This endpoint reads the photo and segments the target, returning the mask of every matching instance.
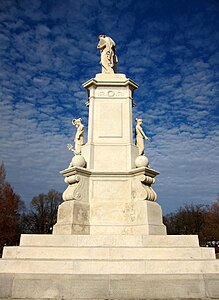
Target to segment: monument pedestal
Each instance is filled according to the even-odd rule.
[[[97,74],[96,77],[89,80],[83,86],[87,89],[89,97],[89,114],[88,143],[81,148],[82,155],[85,159],[86,163],[86,168],[72,167],[61,172],[68,186],[63,195],[63,200],[68,203],[62,204],[59,209],[57,223],[54,227],[53,234],[127,234],[129,235],[166,234],[166,229],[162,221],[162,212],[160,207],[156,202],[157,196],[152,187],[159,172],[144,166],[136,168],[135,160],[138,156],[138,148],[133,144],[132,123],[132,118],[133,92],[139,86],[131,80],[126,78],[125,74]]]
[[[157,196],[151,186],[155,181],[154,177],[159,173],[154,170],[144,167],[134,169],[128,172],[107,172],[86,170],[78,167],[73,167],[62,171],[66,181],[69,185],[63,195],[65,202],[61,204],[58,210],[58,214],[57,223],[54,227],[53,234],[125,234],[131,235],[162,234],[166,234],[166,228],[163,224],[161,207],[155,201]]]

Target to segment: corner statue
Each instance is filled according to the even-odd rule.
[[[75,155],[80,155],[81,153],[81,146],[85,145],[84,144],[84,125],[82,123],[82,119],[80,118],[76,119],[73,119],[72,121],[72,125],[74,125],[77,129],[76,134],[74,139],[75,149],[72,148],[74,147],[70,144],[67,145],[68,149],[73,152],[74,152]]]
[[[105,35],[101,35],[97,38],[99,39],[99,44],[98,42],[97,48],[100,49],[101,58],[100,63],[102,66],[102,73],[109,74],[117,73],[117,67],[118,59],[116,55],[116,51],[115,47],[116,45],[114,41],[109,37],[108,37]]]
[[[150,141],[150,140],[145,134],[141,126],[143,122],[142,119],[140,119],[136,118],[136,124],[137,122],[135,130],[136,143],[136,147],[137,146],[139,151],[139,155],[144,155],[144,139]]]

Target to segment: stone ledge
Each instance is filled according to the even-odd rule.
[[[141,173],[152,177],[153,178],[158,175],[159,175],[159,172],[153,169],[147,167],[143,167],[132,169],[128,171],[96,171],[91,169],[87,169],[79,167],[70,167],[72,168],[68,168],[61,171],[60,172],[63,176],[67,176],[74,175],[77,173],[80,173],[87,176],[131,176],[141,174]]]
[[[172,247],[176,248],[180,247],[184,248],[191,247],[199,247],[198,236],[196,235],[149,235],[135,235],[87,235],[56,235],[22,234],[21,236],[20,245],[23,246],[71,246],[79,247],[90,246],[99,246],[106,247],[104,246],[119,247],[143,247],[158,247],[158,248],[162,245],[163,248],[167,248]]]
[[[70,275],[81,274],[85,274],[89,275],[96,274],[109,275],[115,274],[119,275],[124,274],[134,275],[132,274],[147,275],[173,275],[198,274],[202,275],[213,274],[219,277],[219,262],[214,259],[184,260],[170,260],[166,259],[160,260],[153,259],[149,260],[139,259],[131,260],[108,260],[110,259],[100,260],[65,259],[61,260],[41,259],[37,260],[31,259],[22,259],[18,260],[6,259],[2,259],[1,264],[0,273],[6,273],[11,274],[15,273],[32,274],[57,274],[62,275],[66,274]]]
[[[132,80],[128,78],[127,78],[125,74],[120,74],[116,73],[118,74],[109,74],[111,75],[103,74],[96,74],[95,78],[92,78],[87,81],[82,85],[84,88],[88,88],[93,85],[96,86],[110,86],[113,84],[114,87],[121,86],[125,86],[129,85],[133,90],[138,88],[138,84],[136,83]]]
[[[112,260],[113,259],[119,260],[140,259],[148,260],[149,259],[155,259],[159,260],[166,259],[214,259],[215,257],[214,250],[212,249],[196,247],[198,248],[164,248],[128,247],[92,247],[62,247],[58,246],[54,247],[24,247],[9,247],[4,247],[3,259],[54,259],[63,260],[63,253],[65,253],[65,259],[94,259],[99,260],[108,259]]]

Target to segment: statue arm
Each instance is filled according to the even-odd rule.
[[[146,135],[141,127],[139,127],[139,130],[145,140],[150,140]]]

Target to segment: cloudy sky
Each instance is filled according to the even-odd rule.
[[[53,188],[62,191],[66,188],[59,171],[67,167],[72,155],[66,148],[66,144],[71,142],[75,132],[71,122],[72,117],[82,117],[87,127],[88,110],[85,105],[87,95],[81,84],[102,71],[99,62],[99,54],[96,48],[98,34],[105,34],[116,40],[119,60],[119,73],[124,73],[140,85],[135,93],[134,102],[138,105],[134,108],[133,117],[142,117],[144,122],[144,130],[153,141],[146,144],[146,150],[151,166],[161,172],[154,187],[158,195],[158,201],[166,214],[185,204],[210,203],[215,200],[219,191],[218,183],[219,165],[218,149],[219,75],[219,0],[213,0],[89,0],[0,0],[0,161],[4,162],[7,174],[7,179],[24,201],[28,204],[34,196]]]

